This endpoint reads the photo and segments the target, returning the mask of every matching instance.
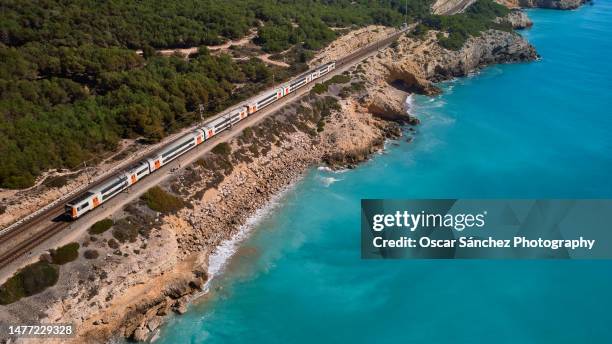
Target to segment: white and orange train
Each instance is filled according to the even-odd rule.
[[[124,172],[101,185],[91,189],[66,204],[65,209],[68,216],[75,219],[92,210],[137,182],[203,142],[231,127],[248,116],[266,107],[281,98],[310,83],[336,68],[336,62],[329,62],[305,73],[293,79],[277,88],[258,97],[245,105],[230,110],[210,121],[194,131],[174,141],[154,155],[134,165]]]

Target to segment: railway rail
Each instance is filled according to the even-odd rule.
[[[114,178],[115,173],[107,173],[101,178],[72,192],[66,197],[57,200],[40,211],[29,216],[0,231],[0,246],[12,244],[14,245],[0,255],[0,269],[2,269],[22,256],[32,250],[70,225],[70,223],[63,219],[64,212],[64,202],[68,199],[91,188],[99,186]],[[412,29],[415,25],[410,25],[402,28],[385,38],[360,49],[336,61],[336,66],[343,67],[348,64],[360,62],[362,58],[373,52],[385,47],[396,39],[402,34]],[[24,232],[29,228],[36,226],[46,221],[50,221],[50,224],[41,229],[26,239],[16,243],[10,242]],[[142,152],[137,156],[122,164],[114,172],[127,167],[141,160],[145,156],[151,154],[151,151],[155,153],[159,152],[164,149],[164,144],[160,147],[149,151]],[[224,112],[210,118],[214,119],[222,116]],[[189,128],[181,131],[181,133],[187,132],[193,128]],[[289,97],[288,102],[293,101],[294,97]],[[337,70],[329,76],[338,72]]]

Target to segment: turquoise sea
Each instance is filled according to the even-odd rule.
[[[314,168],[303,181],[286,193],[272,210],[261,217],[251,237],[244,242],[221,276],[213,281],[210,295],[190,308],[188,314],[170,319],[155,343],[579,343],[612,343],[612,261],[365,261],[360,259],[360,198],[612,198],[612,0],[599,1],[575,11],[529,10],[535,26],[522,34],[536,46],[543,59],[539,62],[489,67],[475,75],[443,84],[444,94],[435,98],[415,97],[412,102],[413,112],[423,120],[412,144],[404,139],[389,143],[386,151],[354,170],[337,173]]]

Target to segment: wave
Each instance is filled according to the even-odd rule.
[[[406,98],[405,100],[405,104],[404,106],[406,113],[410,114],[411,112],[414,108],[414,101],[413,94],[409,94]]]
[[[316,170],[329,173],[340,174],[344,173],[350,170],[351,169],[346,168],[338,169],[333,169],[327,166],[320,166],[316,168],[318,169]]]
[[[247,219],[243,225],[239,227],[237,233],[230,238],[224,241],[218,246],[215,249],[209,257],[207,274],[209,278],[206,282],[202,292],[196,297],[209,293],[210,285],[214,278],[222,273],[233,255],[237,252],[241,244],[247,239],[254,228],[266,217],[282,204],[281,200],[295,185],[291,184],[273,196],[263,207],[258,209],[254,214]]]
[[[340,181],[343,179],[340,179],[332,177],[319,177],[325,187],[329,187],[332,184],[338,181]]]

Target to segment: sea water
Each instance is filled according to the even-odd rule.
[[[182,316],[173,317],[162,330],[156,343],[555,343],[612,343],[612,261],[365,261],[360,259],[360,198],[612,198],[612,1],[599,1],[575,11],[528,10],[536,26],[522,34],[535,45],[542,58],[539,62],[492,66],[472,76],[442,84],[443,95],[433,98],[417,96],[411,98],[411,110],[423,121],[410,144],[405,138],[388,143],[385,151],[354,170],[338,172],[314,168],[253,226],[255,230],[211,283],[209,295]]]

